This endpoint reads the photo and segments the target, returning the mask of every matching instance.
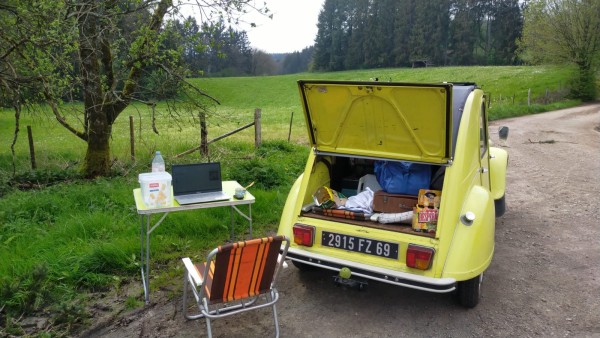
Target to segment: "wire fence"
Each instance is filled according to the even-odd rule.
[[[112,134],[110,143],[113,166],[135,165],[140,162],[144,165],[150,160],[155,151],[159,150],[168,157],[185,157],[188,153],[195,159],[206,159],[207,153],[198,151],[202,149],[208,150],[208,146],[227,138],[232,142],[248,144],[259,147],[263,139],[271,139],[305,142],[304,121],[299,119],[293,120],[293,112],[264,112],[260,109],[222,112],[211,114],[205,118],[206,131],[203,139],[201,128],[201,119],[199,115],[174,116],[165,111],[158,111],[154,117],[146,111],[137,108],[130,111],[129,116],[120,116],[112,126]],[[59,125],[54,116],[41,110],[30,114],[20,122],[27,123],[26,131],[21,125],[16,143],[11,151],[0,155],[0,171],[13,173],[31,169],[69,169],[77,167],[84,158],[87,144]],[[78,122],[77,115],[74,110],[68,117],[69,122]],[[8,133],[2,136],[2,143],[7,144],[13,141],[4,138]],[[296,139],[290,139],[293,134]]]

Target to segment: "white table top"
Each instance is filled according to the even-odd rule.
[[[238,205],[251,204],[255,202],[255,198],[251,193],[247,191],[244,198],[239,200],[234,198],[235,188],[242,187],[237,181],[223,181],[222,184],[223,188],[223,192],[232,197],[228,200],[185,205],[181,205],[173,198],[172,206],[156,208],[148,208],[145,204],[143,200],[140,188],[133,189],[133,193],[138,214],[149,214],[162,213],[174,211],[199,209],[226,206],[233,206]]]

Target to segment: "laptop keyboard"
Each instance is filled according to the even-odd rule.
[[[230,198],[222,193],[224,192],[211,192],[207,193],[188,195],[176,196],[177,203],[183,204],[198,203],[211,201],[218,200],[223,200],[226,196],[228,200]]]

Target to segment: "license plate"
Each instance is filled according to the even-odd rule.
[[[381,257],[396,259],[398,258],[399,244],[371,239],[323,231],[322,232],[322,238],[321,245],[324,246],[357,252],[368,254]]]

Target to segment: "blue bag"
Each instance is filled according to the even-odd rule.
[[[428,189],[430,185],[431,171],[431,166],[426,164],[421,164],[409,162],[375,161],[374,170],[378,182],[385,192],[395,194],[418,195],[419,189]]]

